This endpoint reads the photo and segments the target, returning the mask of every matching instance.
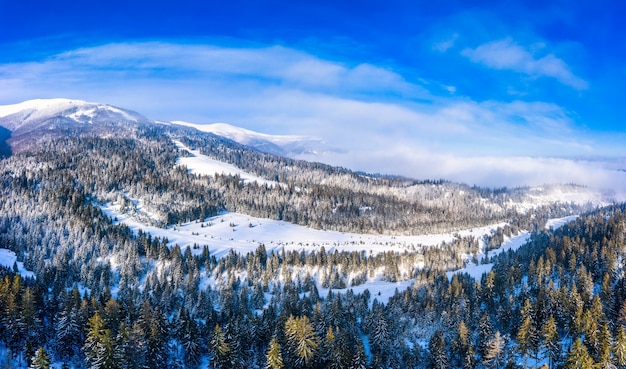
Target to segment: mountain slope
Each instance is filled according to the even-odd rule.
[[[18,104],[0,106],[0,126],[11,131],[11,138],[7,141],[16,149],[21,149],[23,145],[28,143],[29,137],[36,138],[43,135],[64,136],[86,131],[97,131],[106,127],[102,134],[113,131],[115,126],[122,128],[132,125],[145,124],[151,124],[152,122],[138,113],[109,105],[78,100],[62,99],[39,99],[26,101]]]
[[[180,121],[174,121],[171,123],[192,127],[203,132],[212,133],[219,136],[224,137],[244,145],[252,147],[260,151],[282,156],[297,157],[303,155],[317,155],[330,149],[326,146],[323,140],[314,137],[291,135],[272,135],[261,133],[224,123],[204,124],[199,124]]]

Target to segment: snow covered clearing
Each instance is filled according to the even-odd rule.
[[[102,211],[111,218],[130,227],[135,232],[141,230],[155,237],[167,238],[172,246],[177,244],[182,248],[195,245],[208,245],[212,255],[219,258],[227,254],[231,249],[244,254],[255,250],[260,244],[264,244],[268,252],[284,250],[318,250],[323,246],[327,252],[340,251],[365,251],[370,255],[388,251],[409,252],[418,250],[422,246],[435,246],[453,241],[457,237],[473,236],[479,238],[500,227],[504,227],[505,222],[451,233],[411,236],[397,236],[362,234],[317,230],[282,221],[258,218],[236,213],[224,213],[218,216],[201,221],[196,221],[166,228],[160,228],[144,224],[131,215],[122,213],[119,204],[109,204],[101,207]],[[198,253],[202,250],[191,250]]]
[[[559,218],[551,219],[546,222],[545,229],[550,229],[555,230],[570,222],[574,221],[580,216],[578,215],[574,215],[572,216],[568,216],[561,218]]]
[[[368,280],[362,284],[357,286],[351,286],[344,289],[332,289],[332,292],[342,294],[348,292],[348,290],[352,290],[355,295],[362,294],[365,290],[369,290],[370,296],[369,307],[371,307],[375,298],[379,303],[386,304],[390,301],[388,300],[399,292],[402,292],[414,285],[415,279],[411,279],[397,282],[391,282],[383,280],[379,277]],[[321,287],[319,282],[317,285],[319,294],[322,297],[326,297],[330,289]]]
[[[175,141],[177,148],[184,150],[193,155],[189,157],[180,157],[177,161],[177,165],[185,165],[191,173],[202,175],[214,176],[215,174],[238,175],[245,183],[256,182],[261,185],[278,185],[277,182],[267,180],[244,171],[230,164],[213,159],[205,155],[201,154],[199,150],[193,150],[187,147],[180,142]]]
[[[511,250],[516,250],[520,247],[528,242],[530,238],[530,233],[526,231],[522,231],[520,234],[509,238],[506,238],[504,242],[499,248],[489,251],[486,256],[489,257],[496,256],[504,252]],[[493,268],[493,263],[483,264],[477,264],[473,262],[468,262],[466,267],[453,271],[446,272],[450,281],[455,274],[466,273],[476,280],[480,280],[483,274],[488,273]],[[485,260],[484,255],[482,254],[477,258],[480,260]]]
[[[4,266],[12,268],[17,259],[16,253],[10,250],[0,248],[0,266]],[[27,278],[34,278],[35,276],[33,272],[28,270],[24,268],[23,262],[17,262],[18,272],[22,277]]]

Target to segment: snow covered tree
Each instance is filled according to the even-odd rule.
[[[483,357],[483,363],[486,367],[491,368],[499,368],[504,361],[504,356],[505,342],[504,337],[502,337],[499,331],[496,331],[494,337],[489,340],[486,349],[485,354]]]
[[[226,341],[226,337],[223,331],[219,325],[216,325],[215,327],[209,344],[211,353],[212,354],[211,361],[213,368],[217,369],[230,368],[231,360],[230,361],[231,351],[231,345]]]
[[[289,352],[294,361],[294,366],[300,368],[307,368],[313,363],[313,359],[315,355],[319,345],[314,329],[307,316],[297,317],[290,316],[285,324],[285,334],[287,338]]]
[[[560,361],[561,351],[559,336],[557,329],[556,323],[553,316],[551,314],[549,318],[545,324],[542,329],[543,344],[545,351],[546,355],[549,360],[549,367],[554,368],[556,364]]]
[[[568,353],[565,365],[565,369],[593,369],[595,365],[593,360],[589,354],[586,347],[580,339],[576,339],[571,348],[569,353]]]
[[[30,364],[29,369],[49,369],[50,367],[50,359],[47,353],[44,349],[43,347],[40,347],[31,361],[31,366]]]
[[[614,360],[614,364],[619,368],[626,368],[626,328],[620,324],[617,328],[614,343],[612,349],[613,356]]]
[[[87,337],[83,348],[87,364],[90,369],[114,369],[118,368],[114,350],[114,342],[109,329],[105,328],[104,322],[99,313],[95,313],[89,320],[87,324]]]
[[[275,337],[270,340],[269,348],[266,354],[266,369],[284,369],[284,364],[281,351],[280,345]]]
[[[432,336],[429,342],[429,369],[444,369],[448,368],[448,356],[446,352],[446,345],[444,340],[443,333],[438,329]]]
[[[364,349],[363,344],[359,343],[356,348],[356,350],[353,355],[349,366],[349,369],[366,369],[367,367],[367,360]]]
[[[528,367],[527,366],[528,357],[532,351],[534,352],[539,343],[539,339],[536,328],[532,321],[530,317],[526,317],[523,321],[519,329],[516,337],[518,345],[518,349],[520,353],[524,358],[524,368]]]

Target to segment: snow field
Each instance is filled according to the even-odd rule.
[[[0,248],[0,265],[12,268],[17,260],[17,256],[13,251],[6,249]],[[18,272],[22,277],[27,278],[34,278],[35,276],[34,272],[26,270],[22,262],[17,262]]]
[[[187,147],[180,142],[175,141],[177,148],[184,150],[191,154],[191,157],[179,157],[177,160],[177,165],[185,165],[191,173],[195,174],[213,176],[216,174],[238,175],[244,183],[256,182],[260,185],[269,185],[271,186],[278,185],[278,182],[270,181],[246,172],[230,164],[213,159],[205,155],[201,154],[199,150],[193,150]]]

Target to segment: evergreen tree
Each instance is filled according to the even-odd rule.
[[[527,368],[528,357],[531,352],[533,348],[535,332],[535,328],[530,317],[526,317],[523,321],[518,331],[516,338],[518,346],[518,350],[524,358],[524,368]]]
[[[612,349],[613,356],[614,360],[614,364],[619,368],[626,368],[626,328],[620,324],[617,329],[614,342]]]
[[[448,361],[446,351],[446,347],[442,331],[437,330],[430,339],[429,344],[429,369],[444,369],[448,368]]]
[[[543,345],[547,356],[549,360],[549,368],[554,368],[560,360],[561,349],[560,345],[559,336],[557,329],[556,323],[553,316],[551,314],[549,318],[545,324],[542,329]]]
[[[505,342],[499,331],[496,331],[494,337],[488,341],[485,354],[483,357],[483,363],[486,367],[491,368],[499,368],[504,360],[504,356]]]
[[[569,353],[568,353],[565,365],[565,369],[592,369],[595,367],[594,362],[588,352],[586,347],[580,339],[576,339],[571,348]]]
[[[489,316],[487,312],[483,312],[479,322],[478,331],[478,345],[479,353],[483,359],[488,349],[489,341],[493,336],[493,327]]]
[[[270,342],[269,348],[266,354],[266,369],[283,369],[284,365],[280,346],[277,339],[273,337]]]
[[[360,343],[356,346],[356,350],[353,355],[350,364],[349,369],[366,369],[367,367],[367,362],[365,353],[363,345]]]
[[[212,367],[216,369],[221,369],[230,368],[231,360],[230,361],[231,352],[231,348],[230,344],[226,341],[226,337],[223,331],[219,325],[216,325],[210,340],[210,350],[212,355],[211,360]]]
[[[289,346],[289,351],[294,360],[294,367],[303,368],[309,367],[313,363],[313,359],[315,355],[319,345],[314,329],[307,316],[297,317],[290,316],[285,325],[285,333]]]
[[[50,359],[43,347],[40,347],[31,361],[31,366],[30,364],[29,369],[49,369],[50,367]]]
[[[600,329],[600,338],[599,353],[596,367],[602,369],[615,369],[616,367],[613,362],[612,353],[612,348],[614,344],[613,339],[608,323],[605,322]]]
[[[95,313],[89,320],[87,324],[87,337],[83,348],[87,364],[90,369],[114,369],[118,368],[115,358],[114,347],[114,342],[110,330],[105,328],[104,322],[99,313]]]

